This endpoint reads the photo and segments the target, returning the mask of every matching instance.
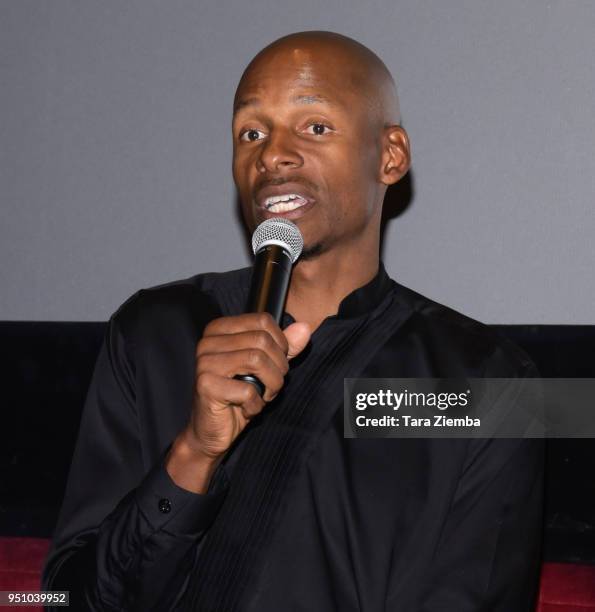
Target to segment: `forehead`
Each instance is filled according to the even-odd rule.
[[[325,54],[320,50],[313,49],[293,48],[270,53],[255,59],[246,70],[238,86],[234,103],[234,111],[238,111],[251,102],[274,101],[285,100],[302,104],[325,103],[330,106],[346,106],[365,98],[361,78],[358,77],[353,65],[341,53]]]

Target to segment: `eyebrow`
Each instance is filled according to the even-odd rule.
[[[335,104],[329,99],[324,96],[316,94],[309,95],[298,95],[291,98],[291,102],[298,104],[326,104],[330,106],[335,106]],[[235,102],[233,109],[234,114],[239,111],[239,110],[248,106],[260,106],[260,99],[255,97],[249,98],[242,98]]]

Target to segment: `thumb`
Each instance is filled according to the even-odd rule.
[[[295,322],[288,326],[283,332],[287,339],[289,347],[287,357],[291,359],[300,353],[305,348],[309,341],[312,333],[309,324],[304,322]]]

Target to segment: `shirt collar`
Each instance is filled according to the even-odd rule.
[[[349,294],[340,302],[337,314],[327,318],[332,319],[351,319],[365,314],[373,310],[389,292],[394,283],[388,275],[382,261],[380,261],[378,271],[374,278],[364,285],[356,289]],[[295,321],[289,313],[284,312],[282,322],[282,327],[284,328]]]

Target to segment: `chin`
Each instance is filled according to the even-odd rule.
[[[311,245],[305,245],[300,256],[300,260],[305,261],[311,260],[316,258],[322,254],[325,250],[323,244],[319,242]]]

